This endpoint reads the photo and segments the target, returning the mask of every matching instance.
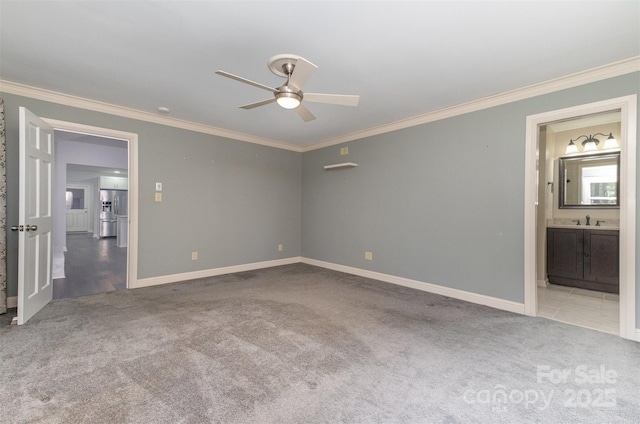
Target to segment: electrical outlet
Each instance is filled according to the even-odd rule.
[[[155,195],[155,201],[158,202],[162,202],[162,192],[156,192]]]
[[[348,155],[348,147],[341,147],[340,150],[340,154],[341,156]]]
[[[373,260],[372,257],[372,252],[366,251],[365,254],[365,260]]]
[[[283,251],[283,246],[282,244],[278,244],[278,251]]]
[[[198,260],[198,253],[199,252],[195,251],[193,253],[192,251],[191,257],[192,261]]]

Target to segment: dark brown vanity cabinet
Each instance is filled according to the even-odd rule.
[[[547,269],[548,279],[550,283],[614,293],[619,293],[619,231],[607,230],[561,228],[547,228]]]

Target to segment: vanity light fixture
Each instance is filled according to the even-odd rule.
[[[565,154],[578,153],[578,148],[574,142],[582,138],[586,139],[581,143],[585,152],[597,150],[597,146],[601,141],[595,137],[599,135],[607,137],[604,144],[604,148],[606,149],[618,147],[617,140],[613,136],[611,132],[608,136],[602,133],[597,133],[592,135],[581,135],[575,139],[571,139],[569,144],[566,149]]]

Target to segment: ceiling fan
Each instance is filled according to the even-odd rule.
[[[306,122],[316,119],[314,115],[302,104],[303,99],[312,102],[324,103],[348,106],[357,106],[359,101],[359,95],[347,95],[316,93],[303,93],[302,87],[318,67],[300,56],[289,54],[282,54],[271,57],[268,62],[268,67],[274,74],[288,79],[282,86],[275,88],[220,70],[216,71],[216,74],[269,91],[274,94],[274,98],[240,106],[243,109],[250,109],[276,102],[285,109],[294,109],[302,119]]]

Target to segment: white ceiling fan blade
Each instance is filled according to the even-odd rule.
[[[246,109],[252,109],[261,106],[266,105],[272,103],[273,103],[277,100],[274,98],[272,99],[270,99],[245,105],[241,106],[239,106],[239,108]]]
[[[219,70],[214,73],[241,82],[272,92],[277,92],[277,89],[273,88],[257,82],[252,81],[242,77],[223,71]]]
[[[318,68],[317,66],[306,60],[302,58],[298,58],[295,65],[293,72],[289,80],[289,86],[294,89],[298,91],[302,89],[302,87],[311,76]]]
[[[347,106],[357,106],[359,102],[359,95],[344,95],[334,94],[312,93],[303,93],[304,100],[312,102],[333,104]]]
[[[312,121],[313,120],[317,118],[303,105],[301,103],[295,110],[302,119],[306,122]]]

